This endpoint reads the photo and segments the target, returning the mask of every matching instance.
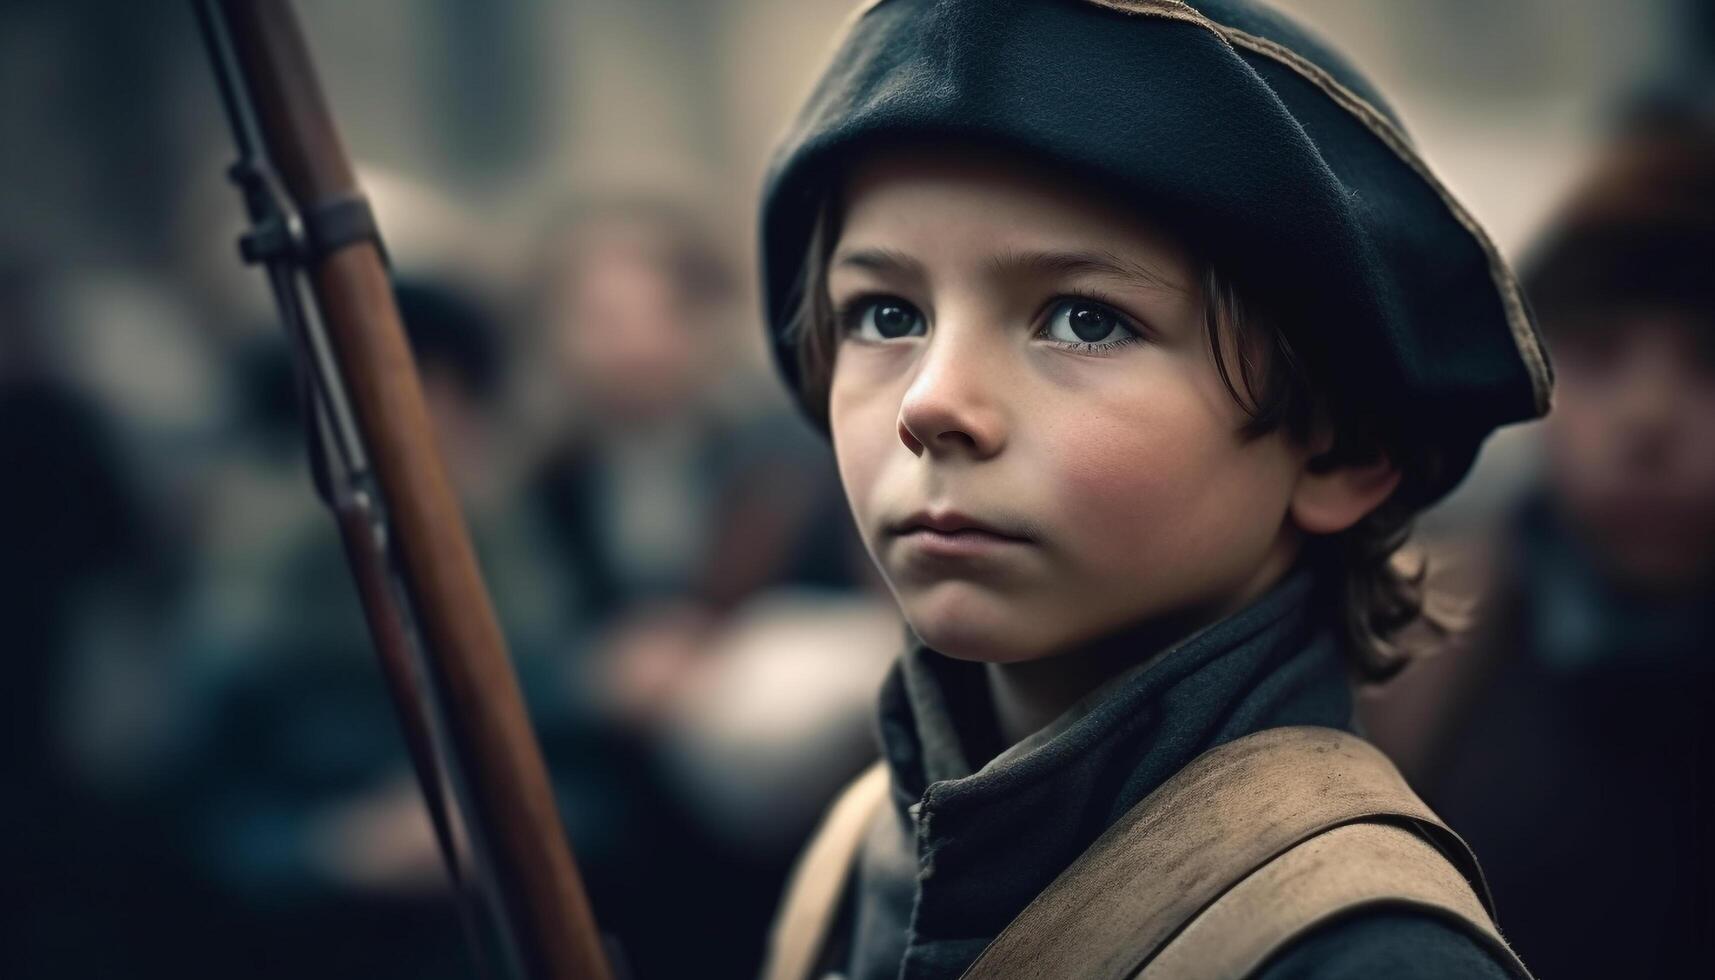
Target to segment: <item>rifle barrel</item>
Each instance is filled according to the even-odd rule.
[[[548,776],[458,504],[442,466],[378,238],[356,238],[308,259],[304,270],[331,348],[384,515],[382,550],[401,584],[407,608],[395,611],[414,626],[431,694],[424,710],[445,738],[455,795],[480,864],[504,906],[504,927],[527,976],[560,980],[606,980],[610,974],[590,907],[557,812]],[[329,205],[360,198],[360,188],[320,88],[296,17],[286,0],[218,0],[243,85],[266,155],[300,215],[313,215]],[[241,146],[247,134],[228,98]],[[362,590],[367,603],[382,591],[370,582]],[[410,729],[414,715],[401,714]]]

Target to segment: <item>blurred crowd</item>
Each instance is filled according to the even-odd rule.
[[[237,263],[202,281],[183,255],[121,274],[63,274],[9,248],[0,267],[0,649],[5,651],[2,976],[470,977],[472,966],[333,524],[311,490],[294,355]],[[395,287],[443,455],[464,509],[595,908],[637,977],[751,976],[789,862],[834,790],[872,758],[871,701],[902,630],[851,530],[829,453],[757,360],[748,264],[715,225],[731,212],[683,194],[577,194],[533,214],[526,246],[500,270],[398,260]],[[1594,159],[1519,263],[1560,375],[1555,410],[1503,480],[1480,468],[1471,491],[1495,502],[1427,520],[1420,540],[1436,587],[1464,626],[1442,651],[1363,699],[1363,726],[1486,862],[1504,929],[1540,977],[1692,974],[1715,918],[1715,275],[1715,86],[1702,76],[1652,88],[1619,111]],[[230,241],[237,200],[220,217],[114,213],[113,222],[177,229],[149,243],[170,255],[181,233]],[[91,41],[123,70],[126,40]]]
[[[558,791],[564,819],[597,908],[645,976],[699,969],[737,976],[755,963],[779,881],[824,798],[867,760],[868,696],[901,634],[871,585],[828,457],[808,425],[734,368],[723,343],[736,294],[733,269],[687,210],[662,200],[616,199],[572,205],[545,224],[517,302],[502,306],[453,281],[397,270],[396,294],[444,461],[464,509]],[[153,512],[98,404],[33,358],[30,282],[7,282],[8,341],[0,461],[27,478],[8,497],[8,521],[27,536],[6,599],[24,680],[6,685],[16,731],[6,752],[28,777],[16,799],[55,801],[14,811],[31,854],[81,854],[98,865],[73,874],[57,859],[30,862],[34,891],[61,901],[30,914],[25,963],[81,977],[189,964],[249,975],[329,975],[329,951],[350,974],[465,975],[457,928],[425,928],[451,914],[433,841],[382,684],[337,534],[310,491],[299,402],[303,384],[286,341],[258,332],[235,351],[227,393],[236,408],[231,431],[199,433],[210,464],[173,477],[174,506]],[[661,922],[677,923],[684,945],[645,941]],[[807,640],[831,621],[845,624],[841,645]]]

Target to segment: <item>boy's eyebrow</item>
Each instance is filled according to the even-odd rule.
[[[1028,275],[1045,276],[1086,274],[1137,282],[1154,288],[1179,292],[1188,292],[1188,286],[1178,282],[1147,264],[1104,249],[1094,250],[1004,252],[991,258],[988,264],[996,277],[1007,278]]]
[[[831,264],[835,267],[851,267],[879,273],[891,273],[919,280],[926,279],[926,272],[922,263],[904,252],[883,247],[868,247],[839,252],[835,255]]]

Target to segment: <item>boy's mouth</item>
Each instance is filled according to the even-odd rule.
[[[924,541],[956,542],[963,541],[969,544],[980,544],[985,541],[998,542],[1028,542],[1032,539],[1021,530],[995,525],[954,510],[932,511],[920,510],[912,516],[888,526],[888,533],[905,537],[918,537]]]

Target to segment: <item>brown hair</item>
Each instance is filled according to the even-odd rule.
[[[1318,472],[1386,457],[1403,473],[1400,489],[1350,529],[1311,545],[1324,573],[1325,593],[1343,627],[1344,641],[1354,671],[1363,682],[1380,682],[1393,676],[1409,662],[1414,651],[1401,637],[1418,623],[1436,640],[1446,637],[1451,624],[1428,610],[1427,562],[1407,570],[1403,551],[1418,509],[1416,489],[1440,485],[1447,463],[1441,449],[1377,423],[1379,415],[1329,393],[1340,389],[1320,382],[1318,370],[1296,350],[1284,325],[1270,317],[1215,265],[1203,262],[1200,278],[1209,348],[1222,381],[1248,417],[1241,434],[1254,439],[1280,429],[1303,445],[1324,425],[1333,433],[1333,446],[1311,459],[1310,466]],[[839,340],[825,274],[839,231],[839,214],[832,200],[824,203],[816,221],[787,334],[796,349],[800,399],[817,423],[826,429],[829,387]]]

